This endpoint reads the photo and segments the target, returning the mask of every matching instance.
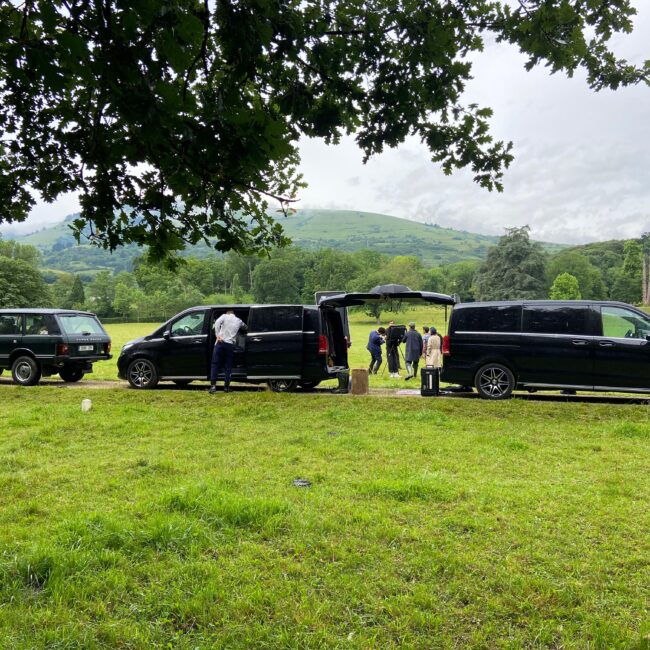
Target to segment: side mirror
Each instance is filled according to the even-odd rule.
[[[171,338],[171,334],[170,330],[167,330],[163,332],[163,337],[165,340],[169,340]]]

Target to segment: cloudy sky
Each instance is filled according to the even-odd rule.
[[[488,234],[501,234],[506,227],[530,224],[535,239],[571,243],[637,236],[650,228],[650,90],[647,86],[593,93],[580,73],[571,79],[558,75],[550,76],[543,67],[526,73],[523,58],[515,49],[506,45],[491,45],[475,61],[474,80],[468,88],[465,100],[493,108],[492,131],[496,139],[513,140],[515,160],[505,175],[505,192],[492,194],[474,184],[469,173],[458,172],[447,178],[429,158],[426,148],[414,139],[362,165],[362,156],[351,138],[331,147],[311,139],[301,142],[302,170],[309,187],[303,191],[299,207],[366,210]],[[638,63],[650,57],[650,2],[638,0],[634,34],[617,37],[612,45],[616,53]],[[53,205],[38,203],[26,225],[33,230],[77,210],[76,197],[66,196]]]

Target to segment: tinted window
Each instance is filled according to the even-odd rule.
[[[523,313],[523,331],[527,333],[558,334],[584,335],[589,334],[588,317],[589,311],[587,307],[574,307],[558,305],[537,305],[535,306],[525,306]]]
[[[22,333],[21,315],[6,314],[2,314],[0,317],[0,335],[21,335]]]
[[[249,328],[251,331],[258,332],[291,331],[302,331],[302,324],[303,308],[300,306],[288,306],[284,307],[264,307],[252,309],[251,316],[252,321]]]
[[[601,311],[603,336],[617,338],[636,338],[645,339],[650,332],[650,321],[639,314],[630,310],[618,307],[614,307],[602,306]]]
[[[46,314],[27,314],[25,317],[25,335],[49,335],[60,334],[59,328],[53,316]]]
[[[511,306],[470,307],[459,309],[454,312],[454,332],[464,331],[471,332],[519,332],[521,323],[521,306]]]
[[[103,335],[105,333],[100,324],[94,316],[81,314],[65,315],[58,314],[58,317],[64,332],[68,334],[94,334]]]
[[[206,311],[198,311],[185,315],[173,323],[171,329],[171,336],[194,336],[202,334],[205,316]]]

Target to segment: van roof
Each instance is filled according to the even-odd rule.
[[[454,311],[462,308],[483,307],[516,306],[533,305],[574,305],[578,306],[599,305],[608,305],[634,308],[634,306],[620,301],[592,300],[557,300],[546,299],[542,300],[524,300],[502,301],[468,302],[459,303],[454,306]]]
[[[13,308],[0,308],[0,314],[14,313],[29,314],[33,314],[52,315],[56,314],[69,315],[75,314],[80,315],[86,315],[95,316],[94,313],[78,310],[59,309],[51,308],[26,308],[17,307]]]

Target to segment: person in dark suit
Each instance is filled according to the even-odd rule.
[[[407,369],[407,375],[406,380],[413,378],[417,373],[419,361],[422,354],[423,346],[423,339],[419,332],[417,332],[415,322],[411,322],[407,331],[404,335],[402,342],[405,343],[405,357]]]
[[[381,347],[385,341],[385,330],[382,326],[377,329],[370,332],[367,348],[371,355],[371,360],[369,368],[369,374],[377,374],[379,368],[382,362],[382,351]]]

